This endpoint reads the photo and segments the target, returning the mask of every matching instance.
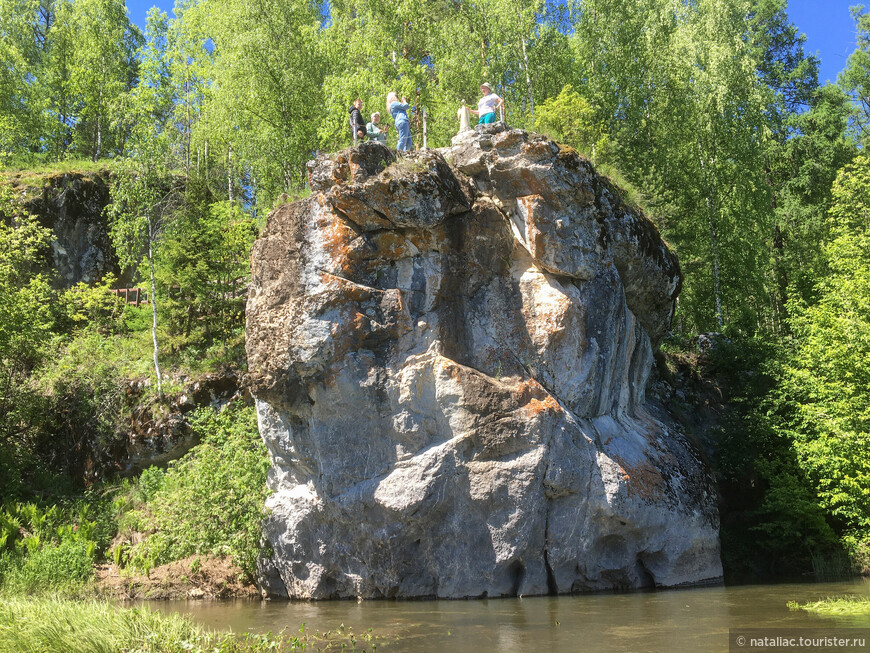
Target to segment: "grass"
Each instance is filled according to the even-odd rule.
[[[78,602],[55,598],[34,599],[28,598],[0,598],[0,653],[111,653],[119,651],[158,651],[205,650],[213,638],[188,620],[175,616],[166,617],[147,608],[119,609],[98,601]]]
[[[112,169],[113,164],[112,160],[99,160],[95,162],[88,159],[74,159],[35,165],[29,165],[23,162],[17,165],[14,161],[11,165],[6,166],[0,174],[0,180],[12,183],[16,185],[33,186],[41,186],[46,178],[68,173],[94,173]]]
[[[631,208],[642,213],[648,217],[651,216],[646,205],[646,199],[641,191],[636,187],[616,168],[610,164],[600,163],[595,166],[597,170],[611,186],[611,191],[618,195],[623,202]]]
[[[146,607],[124,608],[100,601],[73,601],[56,598],[46,598],[0,597],[0,653],[179,653],[183,652],[206,653],[264,653],[268,651],[328,650],[357,651],[377,651],[377,639],[370,631],[357,639],[350,630],[323,633],[306,631],[303,623],[296,634],[262,635],[219,633],[208,631],[194,624],[190,619],[176,614],[166,615]]]
[[[829,597],[825,599],[814,602],[799,604],[795,601],[790,601],[787,605],[789,609],[793,611],[802,610],[820,615],[839,616],[870,615],[870,597],[848,596],[842,597]]]
[[[417,160],[406,156],[398,156],[396,160],[391,163],[384,171],[385,176],[399,178],[411,175],[411,174],[420,173],[428,171],[428,166],[426,162]]]

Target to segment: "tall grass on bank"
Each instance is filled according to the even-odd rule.
[[[77,602],[53,598],[36,599],[14,598],[0,598],[0,653],[84,653],[151,652],[200,651],[215,643],[215,638],[192,624],[189,620],[176,615],[166,616],[146,608],[118,609],[103,601]]]
[[[312,632],[302,625],[296,634],[260,635],[209,632],[192,623],[190,619],[176,614],[166,615],[146,607],[124,608],[100,601],[79,602],[57,598],[0,598],[0,653],[258,653],[312,650],[323,651],[354,651],[359,653],[376,652],[378,639],[370,630],[358,638],[342,625],[338,631],[324,633]]]
[[[792,601],[787,604],[790,610],[801,610],[827,616],[837,616],[870,615],[870,597],[848,596],[843,597],[829,597],[819,601],[802,604]]]

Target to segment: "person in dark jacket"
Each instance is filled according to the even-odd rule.
[[[349,116],[351,130],[354,142],[364,139],[366,135],[366,125],[361,113],[362,103],[362,99],[356,98],[349,110],[350,118]]]

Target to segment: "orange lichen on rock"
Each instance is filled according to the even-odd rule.
[[[520,405],[524,405],[534,398],[541,398],[547,395],[546,390],[533,378],[529,377],[521,380],[517,385],[515,390],[515,394],[517,401]]]
[[[337,263],[342,271],[346,269],[352,242],[356,237],[356,233],[333,212],[325,214],[329,217],[320,218],[318,222],[319,231],[323,234],[325,248],[333,261]]]
[[[534,415],[538,415],[544,413],[557,413],[562,411],[561,407],[558,403],[552,396],[548,395],[543,401],[538,399],[533,399],[522,407]]]
[[[431,229],[414,230],[406,234],[405,238],[421,252],[430,251],[440,251],[446,240],[443,224]]]
[[[537,415],[548,412],[553,413],[558,413],[562,411],[562,408],[552,395],[533,378],[525,378],[517,386],[514,392],[517,402],[520,406],[535,415]]]
[[[374,235],[369,239],[375,248],[372,253],[372,257],[382,261],[397,261],[414,255],[418,253],[417,248],[402,235],[393,231],[383,231]]]

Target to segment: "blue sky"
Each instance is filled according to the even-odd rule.
[[[820,81],[835,81],[837,74],[845,65],[847,57],[855,49],[855,35],[854,22],[851,18],[849,7],[859,3],[859,0],[790,0],[788,12],[792,21],[807,37],[805,48],[808,53],[817,54],[821,60]],[[175,0],[127,0],[131,19],[144,28],[146,12],[154,4],[171,15]]]
[[[855,25],[848,7],[859,4],[859,0],[790,0],[788,4],[788,12],[792,22],[807,36],[805,51],[816,55],[820,58],[821,64],[819,77],[821,82],[835,81],[837,75],[843,68],[849,55],[856,47]]]

